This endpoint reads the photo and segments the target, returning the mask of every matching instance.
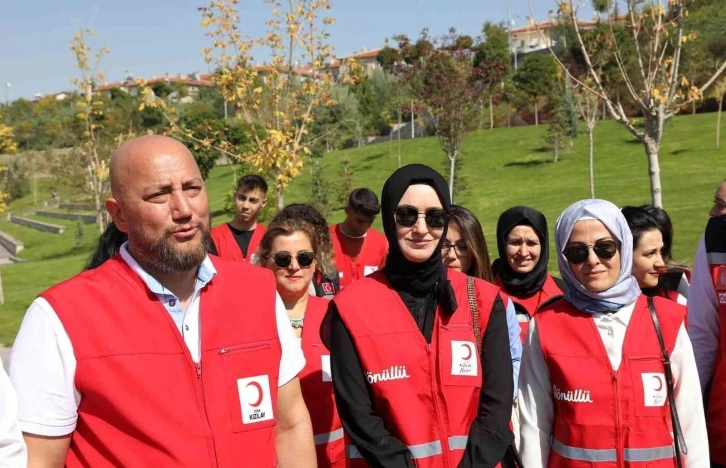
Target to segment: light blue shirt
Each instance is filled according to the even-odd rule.
[[[510,353],[512,361],[514,384],[514,399],[516,400],[518,393],[519,374],[523,348],[520,336],[521,329],[516,316],[516,312],[512,300],[508,299],[506,306],[506,316],[508,331],[510,346]]]
[[[146,285],[150,291],[154,293],[170,314],[180,333],[185,336],[185,330],[183,330],[185,312],[182,308],[177,296],[158,282],[157,280],[145,271],[128,252],[128,241],[121,245],[120,254],[124,260]],[[189,302],[190,305],[198,303],[197,299],[200,292],[217,273],[208,255],[201,264],[198,270],[194,290]]]

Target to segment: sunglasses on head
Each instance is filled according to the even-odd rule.
[[[414,226],[420,217],[424,216],[426,225],[432,229],[443,229],[447,221],[447,214],[445,210],[438,208],[432,208],[428,209],[423,213],[418,212],[417,208],[410,206],[400,206],[395,209],[394,216],[395,222],[402,227],[410,227]]]
[[[576,264],[580,264],[586,261],[589,255],[589,249],[592,248],[593,252],[601,259],[609,260],[614,257],[618,250],[620,243],[613,240],[599,240],[593,245],[587,245],[583,243],[573,243],[569,245],[562,251],[569,263]]]
[[[295,258],[300,268],[307,268],[311,266],[315,259],[315,255],[313,252],[305,251],[299,251],[296,257],[287,252],[277,252],[271,256],[275,265],[279,268],[283,269],[287,268],[291,265],[293,258]]]

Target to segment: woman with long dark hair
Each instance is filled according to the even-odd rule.
[[[598,466],[709,467],[708,444],[701,393],[693,350],[684,325],[685,307],[660,297],[650,298],[644,295],[632,273],[633,239],[625,218],[616,206],[604,200],[583,200],[567,208],[558,219],[555,231],[559,271],[567,286],[564,298],[548,304],[532,319],[526,340],[520,377],[521,452],[525,467],[576,468]]]
[[[513,383],[504,305],[496,287],[444,267],[441,258],[451,206],[447,184],[440,174],[427,166],[415,164],[398,169],[385,183],[382,195],[382,222],[390,246],[385,267],[347,287],[334,298],[329,310],[332,376],[337,405],[345,429],[352,443],[346,450],[350,466],[407,467],[493,467],[501,461],[513,439],[509,428]]]
[[[634,239],[633,275],[637,280],[644,294],[651,296],[658,295],[675,301],[686,306],[689,285],[690,269],[672,259],[672,249],[673,229],[671,221],[665,210],[649,205],[638,206],[625,206],[621,210],[627,221]]]
[[[522,332],[521,337],[524,341],[530,320],[545,303],[562,295],[563,286],[554,279],[548,272],[549,248],[549,238],[546,218],[540,211],[524,206],[516,206],[507,210],[500,215],[497,225],[497,244],[499,256],[492,266],[495,276],[495,282],[513,300]]]
[[[494,277],[490,264],[488,249],[485,236],[480,222],[472,212],[463,206],[452,205],[450,213],[448,229],[446,235],[446,240],[442,249],[442,259],[445,266],[471,276],[493,283]],[[515,401],[518,395],[518,380],[522,351],[521,330],[511,298],[502,293],[502,298],[506,305],[506,314],[513,370],[514,396]],[[512,423],[515,440],[518,446],[518,413],[515,402]]]

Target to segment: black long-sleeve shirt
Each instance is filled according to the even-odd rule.
[[[330,330],[331,366],[336,403],[344,428],[366,461],[375,467],[389,468],[413,467],[410,453],[405,444],[391,434],[373,408],[372,397],[352,337],[340,317],[334,301],[330,306]],[[506,319],[506,310],[499,295],[493,305],[488,323],[482,339],[481,365],[483,379],[477,416],[471,426],[466,449],[459,467],[494,467],[503,457],[513,438],[508,426],[511,415],[511,396],[513,392],[512,368]],[[417,297],[408,293],[398,293],[412,314],[427,342],[431,343],[436,307],[436,302],[433,292]]]

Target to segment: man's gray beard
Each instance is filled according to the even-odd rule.
[[[190,251],[183,251],[172,246],[169,241],[170,233],[166,233],[158,239],[150,243],[145,244],[140,243],[135,246],[134,253],[141,258],[135,259],[146,269],[152,269],[164,273],[182,273],[199,267],[206,257],[208,252],[211,240],[208,227],[206,226],[197,226],[202,234],[202,239],[197,248]]]

